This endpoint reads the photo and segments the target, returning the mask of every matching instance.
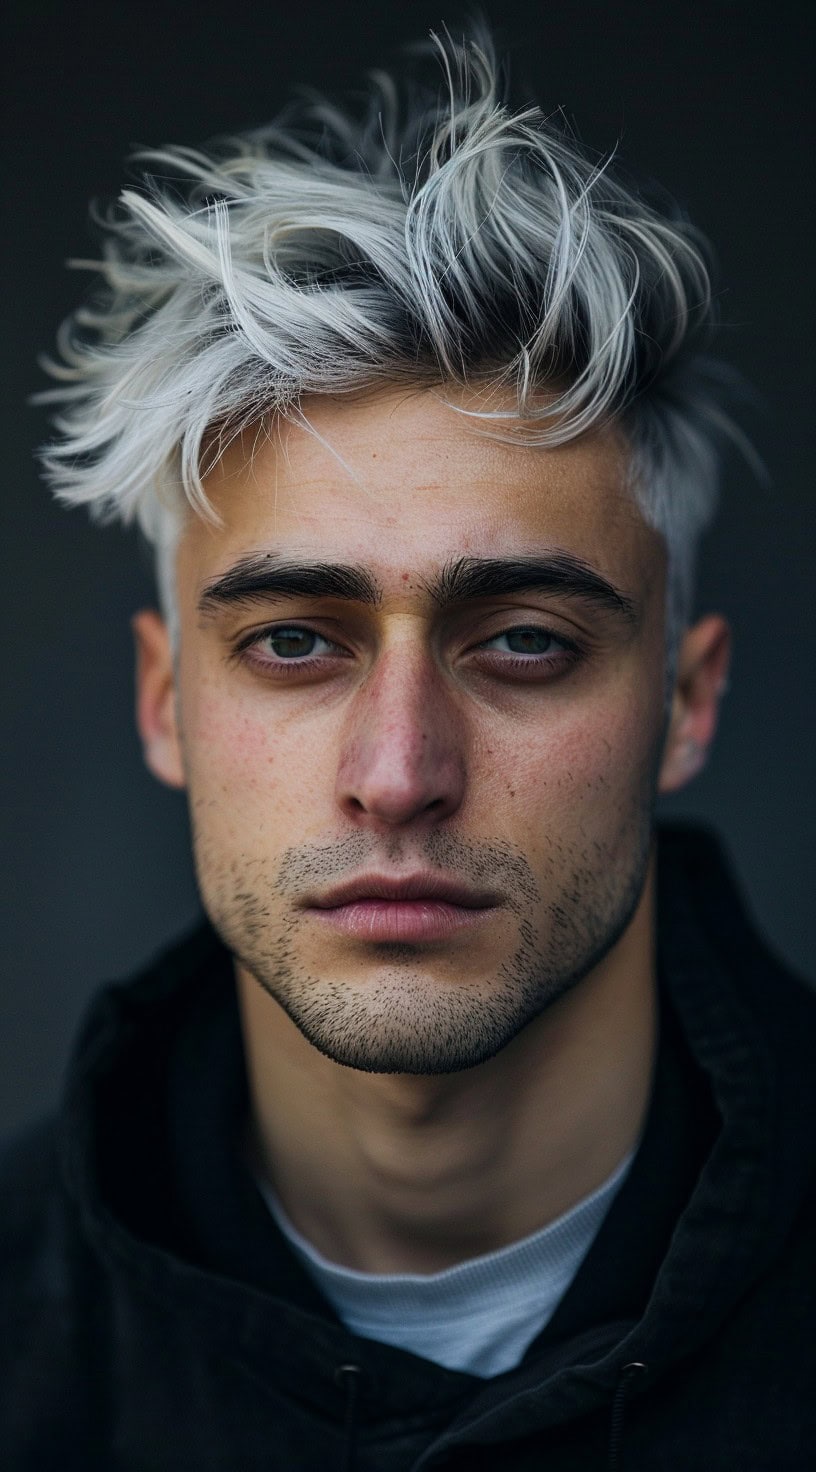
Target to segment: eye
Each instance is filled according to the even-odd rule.
[[[473,656],[477,665],[490,675],[501,680],[541,683],[556,680],[582,662],[586,653],[579,644],[542,626],[525,624],[506,629],[484,641],[473,650]]]
[[[559,638],[546,629],[533,626],[521,626],[504,631],[486,642],[480,647],[517,656],[538,656],[564,653],[572,647],[566,641]]]
[[[271,655],[280,660],[291,660],[323,655],[333,651],[335,647],[330,641],[311,630],[296,626],[286,626],[270,630],[258,637],[253,646],[260,654]]]
[[[347,652],[332,641],[313,630],[299,625],[279,625],[246,635],[233,650],[232,658],[252,667],[259,673],[271,676],[314,674],[330,669],[338,657],[343,658]]]

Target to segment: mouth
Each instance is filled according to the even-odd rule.
[[[377,875],[363,876],[343,884],[308,902],[305,907],[320,924],[359,940],[382,943],[414,943],[438,941],[453,937],[456,933],[479,925],[494,912],[500,902],[496,893],[476,890],[436,874],[415,874],[399,878]]]

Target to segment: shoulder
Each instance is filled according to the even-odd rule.
[[[84,1240],[78,1211],[61,1179],[58,1121],[49,1117],[4,1140],[0,1146],[0,1376],[0,1433],[8,1466],[37,1469],[58,1465],[76,1467],[81,1429],[88,1419],[87,1402],[97,1378],[94,1372],[98,1361],[88,1353],[94,1315],[105,1312],[106,1294],[97,1262]],[[81,1463],[89,1469],[96,1465],[90,1455]]]
[[[0,1319],[4,1326],[2,1356],[4,1379],[9,1365],[29,1353],[31,1336],[45,1337],[49,1318],[61,1316],[72,1294],[70,1286],[70,1263],[76,1252],[77,1233],[72,1228],[70,1208],[62,1185],[59,1158],[57,1120],[49,1116],[4,1139],[0,1145]]]
[[[61,1170],[57,1118],[47,1117],[37,1121],[0,1143],[0,1319],[4,1325],[5,1352],[14,1352],[14,1343],[27,1325],[40,1324],[52,1314],[61,1315],[76,1295],[77,1277],[86,1275],[88,1262],[75,1207],[64,1187]]]
[[[698,929],[710,951],[733,980],[747,1004],[778,1039],[786,1037],[794,1048],[805,1039],[811,1043],[816,1037],[816,984],[798,973],[779,957],[761,931],[732,861],[719,837],[707,827],[683,823],[663,823],[658,826],[658,864],[660,879],[661,923],[676,936],[678,918]]]
[[[658,832],[658,951],[694,1055],[713,1083],[719,1112],[739,1123],[741,1150],[765,1162],[769,1198],[777,1221],[793,1221],[812,1197],[816,1156],[816,989],[775,954],[756,925],[719,840],[709,830],[674,824]]]

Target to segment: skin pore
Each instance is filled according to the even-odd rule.
[[[645,1117],[654,1062],[656,1025],[653,807],[656,793],[681,787],[706,760],[729,658],[728,625],[711,615],[685,632],[669,722],[663,694],[665,551],[625,488],[626,448],[612,427],[550,450],[489,440],[430,389],[303,404],[314,433],[289,425],[235,439],[205,483],[223,526],[189,516],[177,555],[180,638],[176,661],[158,613],[137,614],[138,718],[148,766],[163,782],[188,789],[199,885],[206,911],[234,955],[252,1103],[247,1145],[296,1226],[327,1258],[367,1272],[434,1272],[534,1232],[600,1185],[637,1141]],[[426,885],[456,883],[465,897],[384,902],[376,884],[419,876]],[[361,878],[377,903],[344,904],[339,888]]]

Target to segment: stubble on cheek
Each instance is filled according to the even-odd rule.
[[[650,841],[650,809],[641,791],[625,804],[609,804],[608,782],[598,772],[579,798],[567,803],[569,825],[561,814],[535,846],[536,862],[507,842],[466,842],[440,830],[425,838],[422,861],[475,883],[498,885],[506,901],[501,922],[475,949],[429,959],[420,947],[373,946],[363,955],[333,948],[296,905],[300,894],[327,886],[383,857],[366,834],[353,834],[338,842],[291,845],[280,853],[252,852],[212,824],[213,807],[202,799],[194,805],[195,848],[202,895],[213,924],[242,966],[283,1008],[310,1043],[340,1064],[375,1072],[440,1073],[473,1066],[496,1053],[530,1021],[585,976],[618,939],[634,913],[645,879]],[[399,862],[403,840],[394,838],[387,857]],[[263,826],[255,824],[254,839],[263,848]],[[575,784],[564,778],[565,793]]]
[[[286,767],[287,755],[273,750],[268,737],[247,729],[240,741],[222,731],[217,742],[207,742],[207,768],[192,772],[190,803],[196,865],[204,907],[228,948],[320,1051],[349,1066],[385,1072],[442,1072],[471,1065],[495,1053],[531,1020],[577,982],[607,953],[630,921],[642,891],[648,863],[658,754],[634,712],[603,735],[577,725],[549,752],[546,768],[533,750],[515,802],[500,803],[494,786],[485,807],[499,816],[502,835],[485,835],[486,810],[477,837],[463,820],[419,837],[405,832],[377,840],[367,831],[322,836],[302,773]],[[326,937],[298,906],[298,899],[366,868],[427,864],[478,885],[498,886],[506,901],[500,926],[484,933],[484,943],[431,957],[419,947],[369,947],[363,955]]]

